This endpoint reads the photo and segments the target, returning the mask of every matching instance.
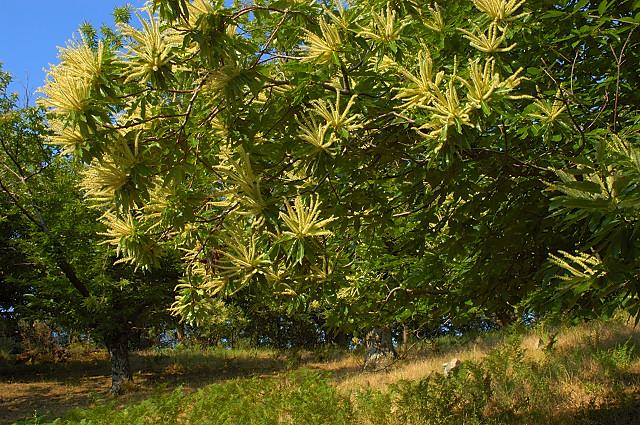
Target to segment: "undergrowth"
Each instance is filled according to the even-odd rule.
[[[53,424],[250,424],[352,424],[356,425],[481,424],[633,424],[640,415],[640,363],[637,334],[622,340],[613,334],[566,335],[558,338],[558,344],[538,349],[527,347],[522,333],[514,332],[480,358],[466,361],[447,376],[435,371],[420,380],[400,380],[383,388],[338,389],[336,378],[329,374],[306,369],[291,370],[274,377],[235,379],[205,387],[196,392],[190,393],[180,388],[168,394],[158,394],[138,404],[114,411],[114,403],[99,405],[91,409],[73,409],[63,418],[55,420]],[[42,418],[35,418],[22,424],[45,424]],[[568,341],[575,338],[575,343],[562,343]]]

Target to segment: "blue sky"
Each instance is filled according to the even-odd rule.
[[[0,0],[0,62],[3,62],[3,70],[14,75],[14,83],[9,87],[10,92],[24,93],[23,87],[17,80],[27,83],[27,73],[30,93],[43,85],[45,76],[43,69],[59,62],[57,58],[58,46],[64,46],[84,21],[88,21],[98,29],[103,23],[112,24],[113,20],[111,14],[116,6],[128,4],[139,7],[144,3],[140,0]]]

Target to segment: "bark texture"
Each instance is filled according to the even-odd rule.
[[[373,327],[367,334],[365,340],[367,349],[363,368],[366,370],[377,370],[389,364],[397,355],[392,338],[391,330],[386,327]]]
[[[110,392],[113,395],[121,394],[127,387],[133,383],[130,363],[128,353],[128,338],[126,334],[124,334],[118,337],[109,339],[106,343],[106,345],[110,355],[110,360],[112,372],[112,386]]]

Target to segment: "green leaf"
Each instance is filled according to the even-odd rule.
[[[576,13],[580,11],[588,4],[589,4],[590,0],[581,0],[577,2],[573,9],[573,13]]]
[[[564,198],[560,201],[562,205],[569,208],[590,209],[608,209],[610,205],[609,201],[605,199],[590,199],[568,198]]]
[[[565,15],[565,14],[566,13],[561,10],[548,10],[550,11],[546,11],[541,17],[543,19],[556,18]]]
[[[302,260],[304,259],[305,251],[304,242],[302,241],[298,241],[297,245],[299,246],[297,248],[296,263],[302,264]]]
[[[600,184],[592,181],[584,180],[586,181],[575,181],[567,182],[563,184],[565,187],[578,190],[583,192],[595,194],[602,194],[602,188]]]
[[[632,177],[628,175],[622,175],[616,177],[612,186],[613,191],[617,194],[620,194],[628,185],[632,180]]]
[[[581,295],[587,291],[591,286],[591,282],[590,280],[586,280],[582,282],[573,287],[573,293],[576,295]]]
[[[602,0],[599,5],[598,8],[598,14],[602,17],[605,13],[608,6],[608,1],[606,0]]]

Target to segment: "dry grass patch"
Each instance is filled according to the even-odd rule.
[[[537,397],[536,393],[548,389],[547,400],[531,400],[523,403],[545,410],[544,416],[554,418],[555,423],[572,423],[569,418],[580,416],[580,412],[605,409],[619,401],[629,399],[640,394],[640,331],[629,321],[612,320],[605,323],[593,322],[575,326],[566,326],[555,328],[533,328],[518,334],[520,359],[507,366],[502,372],[506,376],[523,376],[515,389],[495,388],[494,396],[503,399],[497,404],[508,405],[510,397]],[[355,393],[365,390],[388,391],[390,386],[401,381],[420,382],[435,373],[442,374],[443,364],[453,358],[479,365],[493,353],[492,363],[500,362],[500,350],[504,349],[508,335],[498,332],[461,343],[443,343],[436,341],[406,353],[404,359],[379,372],[344,374],[335,379],[335,384],[342,393]],[[536,370],[550,376],[535,376]],[[495,374],[495,366],[487,365]]]
[[[416,381],[425,379],[433,373],[443,373],[443,364],[456,358],[463,362],[468,361],[477,362],[486,357],[488,353],[503,341],[504,336],[486,335],[464,344],[441,345],[436,341],[428,342],[415,346],[407,351],[400,354],[400,359],[380,371],[346,374],[337,380],[337,387],[342,391],[352,391],[364,388],[386,391],[388,386],[401,380]],[[362,371],[362,357],[350,361],[357,362]]]
[[[35,411],[51,420],[74,408],[88,408],[114,399],[108,394],[110,387],[110,368],[108,354],[103,350],[90,350],[83,353],[74,348],[73,354],[66,360],[58,363],[36,362],[25,364],[4,360],[0,365],[0,410],[5,411],[0,416],[0,425],[10,424],[18,420],[31,418]],[[286,369],[283,359],[278,359],[275,350],[219,350],[189,350],[170,352],[139,351],[130,355],[134,383],[133,390],[118,397],[116,407],[120,408],[140,402],[154,395],[167,394],[181,386],[188,394],[208,385],[232,379],[279,373]]]
[[[184,396],[192,394],[199,403],[209,403],[205,397],[218,397],[216,392],[241,386],[250,396],[260,399],[265,388],[277,381],[304,403],[327,404],[318,398],[317,388],[324,388],[327,398],[334,391],[343,403],[350,403],[358,414],[356,424],[445,423],[450,414],[456,414],[456,421],[471,411],[475,419],[489,418],[496,423],[603,424],[627,424],[632,414],[640,415],[640,334],[633,324],[614,320],[604,324],[594,323],[571,327],[545,328],[486,333],[479,336],[445,337],[417,344],[387,368],[378,372],[362,372],[363,354],[359,352],[344,352],[328,347],[316,351],[230,350],[185,350],[137,353],[131,356],[136,391],[118,399],[117,408],[136,405],[152,396],[175,398],[175,403],[182,403],[183,397],[171,392],[182,385]],[[16,365],[0,371],[0,397],[8,414],[0,418],[2,425],[31,416],[35,410],[53,419],[73,407],[99,406],[108,400],[109,368],[106,352],[95,352],[62,363],[47,365]],[[443,364],[455,357],[463,362],[462,370],[445,379],[442,375]],[[299,382],[306,382],[312,394],[300,394]],[[322,373],[318,376],[295,372],[299,367]],[[194,392],[201,388],[206,389],[200,400]],[[222,387],[206,387],[213,383],[223,383]],[[425,417],[431,417],[430,422],[419,422]],[[191,415],[192,406],[184,406]]]

